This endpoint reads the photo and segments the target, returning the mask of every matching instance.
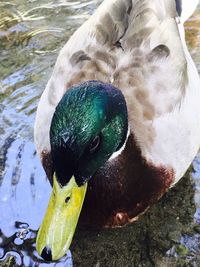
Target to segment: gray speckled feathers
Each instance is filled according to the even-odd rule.
[[[137,129],[143,131],[149,127],[144,126],[146,121],[151,121],[155,118],[173,110],[180,101],[184,94],[187,81],[187,66],[176,19],[176,13],[175,0],[133,1],[117,0],[115,1],[104,1],[102,5],[86,24],[81,27],[81,33],[85,32],[81,40],[84,44],[79,51],[72,52],[69,56],[69,66],[71,74],[65,81],[65,89],[77,83],[93,79],[111,83],[122,90],[127,100],[130,121],[134,121],[135,124],[140,124]],[[69,44],[61,54],[72,50]],[[77,31],[74,38],[79,38],[79,31]]]
[[[172,75],[176,69],[177,77],[172,77],[182,90],[180,94],[184,92],[184,86],[187,79],[186,70],[186,63],[177,25],[175,3],[173,0],[169,1],[164,0],[160,1],[156,0],[152,1],[133,1],[118,0],[114,1],[104,1],[102,5],[97,11],[75,34],[69,41],[62,51],[59,58],[65,56],[66,61],[62,64],[60,59],[59,68],[55,68],[57,78],[60,73],[68,73],[64,79],[64,87],[68,88],[73,85],[80,82],[94,79],[112,83],[117,86],[122,90],[128,89],[129,83],[137,85],[139,81],[142,84],[145,79],[143,71],[144,65],[152,79],[160,76],[160,72],[151,71],[161,64],[166,64]],[[79,43],[73,41],[79,37]],[[170,87],[176,87],[171,85]]]
[[[143,120],[152,120],[154,116],[173,108],[180,99],[184,92],[187,79],[186,62],[176,20],[175,0],[154,0],[150,1],[146,0],[105,0],[96,11],[71,37],[61,51],[58,57],[54,70],[43,95],[38,109],[45,107],[49,116],[45,118],[45,124],[49,126],[56,106],[64,93],[70,86],[88,80],[99,80],[105,82],[111,83],[122,90],[127,100],[129,112],[130,121],[139,118],[139,122]],[[39,152],[42,146],[49,149],[49,139],[46,137],[47,133],[44,129],[43,138],[38,139],[36,134],[36,144],[39,143]],[[44,124],[43,118],[36,119],[36,127]],[[163,105],[163,97],[165,100],[166,105]],[[156,102],[153,100],[156,94]],[[45,144],[42,140],[46,140]]]
[[[187,127],[194,127],[196,122],[190,122],[190,116],[194,117],[194,111],[188,109],[187,103],[194,102],[197,110],[199,106],[195,99],[199,94],[198,90],[199,78],[186,47],[182,22],[178,15],[180,10],[176,10],[177,2],[172,0],[105,0],[96,11],[71,37],[61,51],[58,57],[53,73],[41,98],[37,113],[35,129],[35,139],[38,152],[51,150],[48,137],[51,120],[56,106],[67,89],[78,83],[90,80],[99,80],[103,82],[110,83],[122,90],[127,103],[129,118],[129,124],[143,156],[150,161],[170,165],[176,170],[177,160],[183,155],[183,151],[177,152],[176,148],[181,137],[188,136],[188,141],[183,148],[187,167],[197,150],[192,149],[190,153],[186,152],[190,142],[190,135],[185,128],[185,124],[191,125]],[[175,138],[169,144],[170,149],[166,150],[166,145],[161,147],[171,133],[170,128],[173,128]],[[182,174],[182,162],[177,168],[177,180]],[[193,143],[199,143],[199,135],[196,131],[193,137]],[[197,81],[194,86],[193,80]],[[43,112],[43,116],[38,115]]]

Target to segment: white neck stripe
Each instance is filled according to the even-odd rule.
[[[130,134],[130,129],[128,126],[127,135],[123,145],[119,150],[114,152],[110,157],[108,160],[110,161],[114,159],[119,155],[121,154],[125,147],[129,136]]]

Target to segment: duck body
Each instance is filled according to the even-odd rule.
[[[200,80],[196,69],[186,46],[183,25],[184,20],[191,14],[186,14],[184,1],[164,0],[112,0],[104,0],[93,16],[80,27],[72,36],[60,52],[52,75],[42,96],[38,107],[35,128],[35,143],[44,168],[51,183],[54,171],[49,134],[52,119],[57,105],[69,88],[75,85],[94,80],[111,85],[121,90],[126,102],[128,114],[128,131],[123,145],[119,150],[114,152],[104,164],[98,168],[89,182],[86,196],[80,220],[84,223],[113,227],[121,226],[134,221],[154,203],[183,176],[197,153],[200,143]],[[192,6],[194,10],[197,1],[193,1]]]

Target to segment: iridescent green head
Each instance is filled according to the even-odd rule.
[[[119,150],[123,145],[127,135],[128,123],[128,119],[126,103],[121,91],[111,85],[96,81],[89,81],[75,86],[69,89],[63,97],[56,108],[51,124],[50,135],[51,151],[54,170],[53,185],[53,189],[48,208],[38,234],[36,243],[38,252],[45,260],[56,260],[63,256],[67,251],[71,243],[78,220],[82,206],[87,186],[87,182],[95,173],[111,156],[114,152]]]
[[[75,86],[68,90],[58,105],[54,114],[52,121],[50,132],[51,151],[55,170],[57,178],[61,185],[66,185],[73,174],[78,185],[82,184],[93,176],[96,171],[108,160],[110,156],[122,146],[126,138],[128,125],[127,109],[124,97],[120,90],[111,85],[96,81],[89,81]]]

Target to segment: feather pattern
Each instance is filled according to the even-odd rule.
[[[60,52],[52,75],[42,96],[38,107],[35,128],[35,138],[37,149],[40,155],[43,151],[50,151],[49,136],[50,123],[56,106],[67,89],[74,84],[89,80],[98,80],[112,84],[122,90],[128,107],[130,130],[133,134],[142,155],[146,160],[156,165],[163,165],[172,167],[175,173],[175,183],[179,180],[190,164],[196,153],[200,142],[200,109],[198,101],[200,97],[200,84],[198,75],[185,44],[183,27],[182,22],[178,20],[178,15],[186,14],[178,8],[181,1],[169,0],[112,0],[105,0],[90,19],[83,24],[73,35]]]

